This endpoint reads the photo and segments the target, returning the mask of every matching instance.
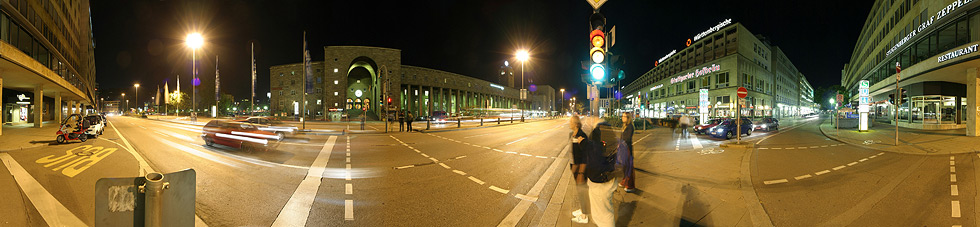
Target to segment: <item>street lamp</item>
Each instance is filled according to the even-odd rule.
[[[192,49],[192,59],[193,69],[192,76],[193,74],[192,83],[193,94],[192,101],[192,107],[193,111],[192,120],[196,120],[196,87],[198,82],[196,64],[196,50],[200,48],[204,42],[203,36],[199,33],[195,32],[194,33],[188,34],[186,38],[186,45]]]
[[[529,60],[529,52],[526,50],[519,50],[516,54],[516,56],[517,60],[521,62],[521,94],[520,92],[521,98],[521,122],[524,122],[524,108],[526,96],[524,88],[524,68],[525,62]]]
[[[560,88],[561,96],[560,101],[560,105],[562,108],[561,114],[564,114],[565,111],[564,110],[563,102],[564,98],[564,93],[565,89],[563,87],[561,90]]]
[[[126,103],[125,110],[129,111],[128,110],[128,101],[125,97],[125,93],[121,93],[122,99],[126,100]]]
[[[135,102],[137,102],[137,113],[139,109],[138,90],[138,89],[140,85],[137,82],[135,85],[134,83],[135,91]]]

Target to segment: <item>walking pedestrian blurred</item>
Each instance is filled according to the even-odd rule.
[[[569,119],[569,124],[572,134],[571,138],[572,146],[573,163],[570,166],[576,185],[576,190],[579,201],[580,208],[572,213],[573,217],[572,221],[580,224],[588,223],[589,207],[589,191],[585,176],[586,160],[586,155],[585,151],[592,147],[591,141],[586,139],[588,136],[582,129],[582,123],[578,116],[573,114]]]
[[[414,116],[410,111],[407,115],[407,119],[406,120],[407,126],[407,130],[405,131],[410,132],[413,130],[412,125],[413,120],[414,122]]]
[[[399,130],[400,132],[405,131],[405,117],[404,113],[399,111],[397,115],[399,126]]]
[[[691,118],[689,117],[685,114],[686,115],[681,115],[681,116],[678,121],[681,129],[681,136],[685,137],[686,139],[688,136],[688,130],[691,126]]]
[[[589,137],[591,144],[590,148],[585,150],[586,154],[586,170],[585,174],[588,179],[587,184],[589,188],[590,210],[593,222],[600,227],[611,227],[615,225],[615,213],[613,201],[613,194],[616,189],[616,180],[614,174],[615,166],[615,160],[610,158],[608,149],[616,150],[618,140],[610,129],[603,133],[603,128],[610,128],[607,122],[601,122],[595,117],[590,117],[594,119],[590,122],[598,122],[591,130]],[[611,138],[609,134],[613,134]]]
[[[632,122],[632,114],[626,111],[622,116],[624,127],[620,138],[622,142],[619,147],[626,149],[617,151],[619,158],[619,162],[622,166],[624,176],[622,181],[619,184],[620,187],[624,187],[625,192],[631,193],[635,191],[635,178],[633,166],[633,142],[634,128]]]

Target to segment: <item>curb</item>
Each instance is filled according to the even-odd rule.
[[[866,149],[878,151],[882,152],[886,152],[899,154],[914,155],[931,156],[938,155],[961,154],[959,153],[940,153],[930,154],[902,152],[887,150],[871,147],[866,146],[862,144],[858,144],[841,140],[835,137],[832,137],[827,134],[822,127],[818,127],[823,135],[828,138],[832,140]],[[974,152],[964,152],[967,153],[976,153]]]
[[[754,147],[754,143],[751,143],[739,144],[728,142],[730,143],[723,143],[719,145],[719,147],[728,148],[752,148]]]
[[[37,145],[26,146],[22,146],[17,148],[9,149],[4,149],[0,150],[0,152],[8,152],[21,150],[28,149],[43,147],[48,146],[48,144],[35,144]]]

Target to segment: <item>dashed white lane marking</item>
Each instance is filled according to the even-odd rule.
[[[770,148],[773,149],[784,149],[782,148]]]
[[[852,166],[858,164],[858,162],[850,162],[852,163],[848,163],[847,166]]]
[[[950,174],[950,182],[957,182],[956,175],[954,174]]]
[[[345,194],[350,195],[352,194],[352,184],[348,183],[345,186]]]
[[[950,161],[950,165],[955,165],[955,161]]]
[[[794,147],[787,147],[789,148],[784,148],[787,149],[797,149]]]
[[[73,214],[51,194],[17,162],[7,153],[0,153],[0,160],[14,178],[17,184],[28,198],[31,203],[49,226],[88,226]]]
[[[950,156],[950,160],[955,160],[955,156]]]
[[[794,177],[795,180],[799,180],[809,178],[813,176],[809,174],[807,174],[805,175]]]
[[[766,149],[770,149],[768,148],[763,147],[761,148],[757,148],[760,149],[764,149],[762,150]]]
[[[830,170],[824,170],[822,171],[817,172],[814,174],[818,175],[822,175],[830,172]]]
[[[462,171],[458,170],[453,170],[453,172],[458,174],[461,175],[466,175],[466,173]]]
[[[950,171],[951,173],[955,173],[956,172],[955,167],[956,166],[950,166]]]
[[[494,186],[491,185],[489,188],[492,190],[499,192],[503,194],[505,194],[509,193],[509,190],[508,190]]]
[[[857,161],[862,162],[869,160],[868,159],[868,158],[864,158]]]
[[[764,181],[764,184],[768,185],[775,184],[783,183],[787,183],[789,181],[786,179],[778,179],[780,180],[776,180]]]
[[[439,165],[447,169],[449,169],[451,168],[447,165],[443,163],[439,163]]]
[[[952,211],[951,215],[953,218],[957,218],[961,217],[960,206],[960,205],[959,201],[952,201],[951,204]]]
[[[469,176],[468,179],[470,179],[472,181],[481,185],[485,184],[485,182],[474,177],[473,176]]]
[[[353,211],[353,200],[345,200],[345,220],[354,220]]]
[[[847,166],[840,165],[842,166],[838,166],[833,168],[832,169],[836,171],[837,170],[839,170],[844,168]]]
[[[951,185],[951,195],[954,196],[958,196],[959,192],[958,194],[958,186],[956,185]]]
[[[820,146],[811,146],[808,148],[817,148]]]
[[[305,226],[317,192],[322,181],[322,176],[337,138],[336,136],[330,136],[315,159],[306,176],[280,212],[272,226]],[[348,171],[347,178],[351,177]]]
[[[524,156],[531,156],[533,155],[522,153],[519,155]]]
[[[526,137],[519,139],[505,144],[505,145],[509,145],[515,143],[516,143],[523,140],[527,139],[530,137]]]

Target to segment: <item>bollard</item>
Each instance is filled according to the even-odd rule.
[[[501,121],[499,117],[497,119],[498,126],[499,125]]]
[[[162,214],[163,206],[161,198],[164,190],[170,187],[168,182],[163,182],[164,175],[159,173],[149,173],[145,176],[146,180],[145,185],[140,186],[140,190],[145,196],[144,225],[148,227],[155,227],[162,226]]]
[[[457,127],[460,128],[461,126],[461,118],[457,118]]]
[[[482,116],[480,119],[480,126],[484,126],[483,125],[484,120]]]
[[[513,123],[514,121],[513,115],[510,120],[510,123]]]
[[[430,119],[426,119],[426,130],[429,130],[430,128],[430,126],[431,116]]]

